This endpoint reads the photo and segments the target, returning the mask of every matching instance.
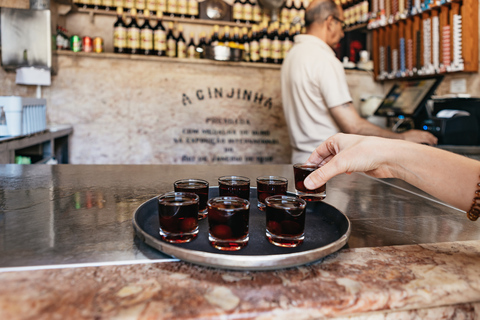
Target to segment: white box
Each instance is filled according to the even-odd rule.
[[[46,99],[28,98],[13,96],[2,96],[0,99],[0,107],[3,107],[6,115],[8,134],[12,136],[26,135],[45,130],[46,128]]]

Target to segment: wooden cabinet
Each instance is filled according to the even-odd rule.
[[[30,7],[30,1],[28,0],[0,0],[0,7],[12,8],[17,9],[29,9]]]

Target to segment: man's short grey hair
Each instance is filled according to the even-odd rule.
[[[307,10],[305,14],[305,24],[307,27],[316,22],[320,24],[327,20],[328,17],[332,15],[338,17],[340,13],[337,4],[332,0],[325,0],[327,1],[322,1]]]

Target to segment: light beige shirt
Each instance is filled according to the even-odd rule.
[[[309,156],[320,143],[340,131],[328,109],[339,106],[352,101],[347,84],[344,69],[341,63],[336,57],[333,49],[320,39],[311,35],[297,35],[294,40],[294,44],[283,63],[281,73],[282,99],[284,112],[289,131],[292,148],[292,163],[305,162]]]

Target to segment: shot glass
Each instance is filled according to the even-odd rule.
[[[239,250],[247,245],[249,240],[249,212],[250,204],[248,200],[236,197],[216,197],[207,201],[208,208],[209,240],[211,245],[218,250],[227,251],[234,251]]]
[[[262,176],[256,178],[257,186],[257,197],[258,203],[257,205],[259,209],[263,211],[265,207],[265,199],[270,196],[277,195],[286,195],[287,190],[288,186],[288,179],[280,176]]]
[[[237,197],[249,200],[250,190],[250,179],[246,177],[240,176],[223,176],[218,178],[219,190],[219,196],[230,196]]]
[[[308,202],[319,201],[323,200],[326,196],[326,184],[316,189],[312,190],[305,188],[304,183],[305,178],[314,171],[321,166],[310,164],[302,164],[298,163],[293,165],[294,172],[295,186],[297,196],[298,196]]]
[[[198,210],[199,196],[193,193],[177,192],[170,192],[159,196],[158,200],[160,232],[160,236],[164,241],[172,243],[182,243],[189,242],[196,238],[199,230],[198,225]]]
[[[207,181],[199,179],[182,179],[174,182],[174,190],[177,192],[185,192],[194,193],[199,196],[199,205],[198,218],[201,220],[205,218],[207,214],[207,205],[209,190],[209,184]]]
[[[296,247],[303,243],[305,235],[304,236],[305,222],[305,212],[306,202],[300,198],[280,195],[277,195],[266,198],[266,236],[269,242],[277,246],[284,247]]]

